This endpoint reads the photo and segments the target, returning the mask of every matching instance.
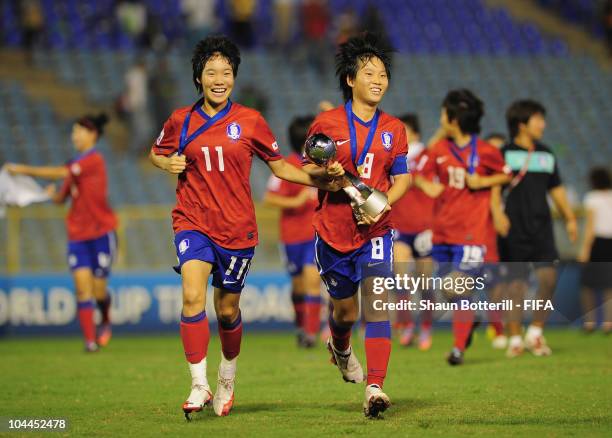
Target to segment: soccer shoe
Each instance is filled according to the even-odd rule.
[[[97,343],[95,342],[86,342],[85,347],[85,349],[84,349],[86,353],[92,353],[97,352],[99,351],[99,347]]]
[[[190,414],[194,412],[200,412],[204,407],[209,405],[213,398],[210,389],[209,385],[204,385],[196,384],[192,386],[191,391],[187,400],[183,404],[182,408],[186,418],[189,422],[191,419]]]
[[[447,357],[447,362],[452,366],[462,365],[464,361],[463,354],[463,353],[459,348],[455,347],[453,347],[453,348]]]
[[[512,342],[512,339],[509,343],[508,348],[506,351],[506,356],[509,358],[514,358],[520,356],[524,353],[524,349],[525,349],[523,342],[521,338],[520,342]]]
[[[340,371],[345,382],[358,383],[362,383],[365,379],[363,370],[351,347],[348,354],[343,354],[339,352],[333,347],[332,338],[329,338],[327,342],[327,347],[331,355],[331,362],[336,365]]]
[[[429,330],[421,330],[419,337],[419,345],[418,347],[420,351],[427,351],[431,348],[432,344],[432,337],[431,330],[427,329]]]
[[[234,397],[234,387],[235,377],[229,378],[224,378],[218,373],[217,389],[213,401],[213,406],[216,416],[228,416],[233,407]]]
[[[391,403],[389,398],[378,385],[373,384],[367,386],[365,390],[365,400],[363,406],[363,410],[366,417],[371,418],[377,418],[379,414],[383,412],[390,407]]]
[[[552,354],[552,350],[550,348],[547,344],[545,339],[543,335],[537,336],[525,336],[525,348],[529,351],[536,356],[549,356]]]
[[[107,346],[112,336],[112,332],[111,325],[109,324],[104,324],[100,326],[100,327],[97,338],[97,343],[100,347],[104,347]]]
[[[497,335],[492,341],[492,345],[493,349],[503,350],[507,348],[508,344],[508,338],[504,335]]]
[[[400,331],[400,337],[399,341],[400,345],[406,347],[410,346],[413,342],[414,338],[414,328],[412,327],[403,327]]]

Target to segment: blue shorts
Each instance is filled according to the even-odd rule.
[[[361,247],[351,252],[343,253],[334,249],[326,243],[317,235],[315,241],[315,260],[321,276],[331,297],[335,299],[343,299],[351,297],[357,292],[360,282],[364,279],[370,277],[393,277],[393,232],[391,231],[383,236],[373,238]]]
[[[416,259],[430,257],[432,253],[432,230],[426,230],[419,233],[401,233],[395,230],[395,241],[399,241],[402,242],[410,247],[414,258]]]
[[[433,244],[432,256],[438,264],[438,270],[437,275],[441,276],[445,276],[454,271],[462,272],[469,275],[476,276],[481,274],[484,263],[484,257],[486,249],[484,245],[459,245]]]
[[[285,262],[288,271],[291,276],[296,276],[302,273],[304,266],[309,265],[315,265],[315,239],[304,242],[283,245],[286,258]]]
[[[179,265],[174,267],[175,271],[180,274],[182,265],[189,260],[199,260],[212,264],[213,287],[238,293],[242,291],[249,271],[255,248],[235,249],[226,249],[216,244],[206,235],[197,231],[181,231],[175,235],[174,241]]]
[[[116,232],[112,231],[96,239],[75,241],[69,241],[67,249],[67,258],[69,267],[71,271],[81,268],[90,268],[96,278],[106,278],[110,273],[112,263],[115,259],[117,246]]]

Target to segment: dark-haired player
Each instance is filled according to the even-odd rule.
[[[387,312],[376,312],[372,302],[372,277],[392,276],[393,235],[388,209],[375,218],[363,214],[357,219],[348,196],[343,192],[319,192],[319,205],[315,213],[314,224],[316,234],[316,262],[333,304],[333,312],[329,320],[332,335],[328,342],[328,348],[345,381],[359,383],[364,380],[364,374],[350,343],[351,330],[358,317],[359,305],[357,291],[362,281],[363,310],[366,322],[365,337],[365,349],[367,361],[367,384],[365,394],[364,411],[366,416],[375,417],[390,405],[389,399],[382,389],[387,370],[391,347],[389,317]],[[405,193],[410,181],[406,160],[407,144],[404,126],[398,119],[381,111],[378,106],[388,88],[390,76],[391,50],[376,36],[367,33],[350,39],[340,47],[336,57],[336,71],[345,104],[317,115],[309,134],[322,133],[335,140],[337,147],[337,161],[332,168],[322,169],[310,163],[303,167],[313,175],[326,174],[336,175],[345,169],[358,176],[366,184],[386,193],[391,206]],[[388,295],[384,292],[374,298],[386,303]]]
[[[314,229],[312,225],[316,201],[316,191],[312,188],[282,180],[273,175],[269,179],[267,192],[264,198],[265,203],[282,208],[280,223],[280,237],[284,247],[286,266],[292,280],[292,291],[291,296],[295,314],[295,323],[298,330],[298,345],[306,348],[314,346],[320,326],[321,301],[320,290],[321,281],[314,260]],[[303,149],[309,127],[315,116],[294,117],[289,127],[289,135],[290,143],[293,153],[287,158],[287,162],[297,166],[301,166]]]
[[[256,111],[229,101],[240,62],[239,48],[224,36],[210,36],[196,44],[192,59],[193,81],[197,90],[203,96],[193,105],[175,110],[166,122],[150,153],[150,158],[157,167],[178,176],[176,194],[177,202],[172,214],[175,245],[179,263],[175,270],[182,275],[183,301],[180,330],[186,359],[189,363],[192,379],[191,392],[183,407],[186,416],[210,403],[212,397],[206,374],[206,359],[209,340],[209,327],[205,309],[207,282],[211,274],[214,291],[214,306],[217,315],[222,354],[213,406],[218,416],[228,415],[233,406],[236,365],[241,343],[242,327],[239,302],[258,239],[257,229],[249,179],[252,160],[254,156],[266,162],[276,177],[305,185],[316,184],[309,175],[282,159],[275,139],[262,115]]]
[[[434,199],[428,196],[420,189],[412,186],[394,206],[391,215],[396,233],[394,247],[395,273],[402,275],[408,273],[407,262],[415,261],[415,276],[430,276],[432,272],[432,261],[431,257],[432,243],[432,233],[431,228],[433,217]],[[428,158],[427,151],[421,140],[419,121],[417,115],[409,113],[399,117],[405,127],[408,144],[408,156],[409,167],[414,173],[423,168]],[[415,325],[409,310],[397,312],[395,324],[400,333],[399,339],[400,345],[407,346],[413,343]],[[426,310],[421,312],[420,318],[419,349],[425,351],[430,349],[432,341],[431,329],[432,325],[432,310]],[[420,290],[423,299],[431,299],[431,293],[427,290]],[[405,294],[398,293],[398,299],[406,299]]]
[[[439,196],[434,210],[433,231],[433,257],[440,265],[440,274],[456,278],[460,276],[473,275],[479,272],[485,257],[488,225],[490,220],[490,188],[508,181],[509,177],[501,154],[497,149],[478,138],[484,107],[482,101],[467,89],[450,90],[443,101],[441,113],[441,130],[446,138],[433,145],[429,152],[429,159],[422,170],[425,177],[417,179],[418,186],[428,185],[435,189],[431,194]],[[474,312],[461,310],[453,312],[454,346],[447,358],[450,365],[463,364],[463,355],[473,328]],[[426,182],[433,176],[437,176],[439,183]],[[450,293],[457,300],[463,299],[461,294]]]
[[[533,264],[539,284],[537,298],[541,300],[551,299],[556,285],[556,273],[555,262],[559,259],[554,239],[552,220],[547,200],[548,194],[566,221],[566,229],[571,242],[575,241],[577,234],[577,224],[560,177],[557,160],[552,150],[540,142],[546,126],[545,109],[540,103],[532,100],[520,100],[513,103],[507,110],[506,117],[511,142],[502,148],[502,152],[506,162],[514,174],[508,185],[504,188],[505,210],[505,221],[509,223],[509,230],[504,238],[500,239],[499,245],[502,262],[509,262],[509,290],[515,291],[517,300],[526,293],[527,287],[528,264]],[[526,331],[524,343],[521,337],[520,309],[517,316],[512,318],[508,325],[510,337],[507,353],[508,357],[519,356],[525,347],[537,356],[551,355],[551,351],[543,335],[543,329],[549,310],[535,310],[532,322]]]
[[[73,124],[71,138],[78,155],[63,166],[32,166],[17,164],[10,164],[6,167],[10,173],[27,175],[52,180],[64,179],[60,191],[56,191],[55,185],[48,186],[47,190],[54,202],[63,203],[68,197],[73,198],[66,221],[68,240],[68,263],[74,280],[77,299],[78,317],[85,342],[85,349],[88,353],[97,351],[99,346],[107,345],[111,337],[110,310],[110,296],[107,292],[107,281],[117,246],[115,230],[117,226],[117,219],[108,202],[107,176],[104,158],[95,146],[103,131],[108,119],[103,113],[97,116],[89,115],[83,116]],[[94,319],[94,299],[102,315],[102,322],[97,334]]]

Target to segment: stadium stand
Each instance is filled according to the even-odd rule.
[[[586,175],[591,165],[612,152],[612,145],[606,120],[612,120],[612,77],[591,58],[571,55],[565,42],[542,34],[534,24],[515,22],[504,9],[487,9],[480,0],[394,0],[380,3],[380,11],[389,39],[399,50],[391,88],[382,106],[390,114],[416,110],[421,116],[423,130],[427,136],[437,127],[440,102],[448,88],[463,86],[474,89],[487,104],[483,132],[505,131],[503,114],[511,101],[521,97],[533,97],[543,102],[548,109],[546,142],[556,150],[567,184],[579,195],[585,192]],[[93,103],[110,106],[122,92],[126,70],[141,56],[136,43],[124,34],[114,19],[101,20],[95,17],[112,17],[113,1],[42,1],[46,23],[42,47],[35,51],[34,66],[54,71],[59,81],[82,88]],[[332,70],[321,76],[311,67],[287,61],[286,54],[263,49],[271,37],[271,0],[259,2],[256,17],[257,29],[265,29],[257,38],[258,49],[244,52],[235,98],[237,102],[246,87],[255,87],[268,98],[266,117],[287,154],[286,127],[291,116],[315,111],[319,100],[326,99],[339,103],[340,97]],[[18,81],[0,80],[0,143],[0,160],[38,164],[63,162],[73,155],[69,139],[71,121],[60,118],[49,104],[29,98]],[[119,207],[143,204],[171,204],[174,200],[172,179],[148,169],[146,164],[135,165],[135,159],[103,139],[98,147],[107,155],[112,204]],[[146,62],[153,70],[163,55],[175,83],[177,103],[187,105],[196,98],[191,80],[189,51],[179,44],[183,19],[178,3],[147,0],[151,17],[163,17],[161,31],[171,45],[162,53],[147,52]],[[44,223],[33,218],[22,220],[22,230],[26,240],[21,255],[22,269],[44,270],[63,265],[63,224],[56,213],[55,219]],[[164,232],[170,237],[168,212],[158,220],[140,220],[126,225],[122,267],[140,268],[138,254],[151,254],[153,268],[169,265],[170,240],[146,238]],[[3,2],[1,14],[4,44],[12,48],[21,44],[13,2]],[[260,199],[270,171],[256,159],[252,175],[255,199]],[[331,11],[338,13],[351,7],[361,16],[367,7],[368,1],[335,0],[330,2]],[[226,24],[228,13],[222,1],[216,9]],[[274,244],[266,243],[264,251],[275,251]],[[44,237],[35,236],[42,229]]]

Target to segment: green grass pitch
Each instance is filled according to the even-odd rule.
[[[424,352],[394,346],[385,389],[394,404],[381,420],[366,420],[362,413],[363,386],[343,382],[338,371],[328,361],[328,354],[322,344],[313,350],[297,350],[292,335],[246,332],[238,365],[235,408],[228,418],[216,418],[211,408],[195,416],[194,421],[186,422],[180,408],[189,390],[190,379],[178,336],[116,337],[104,351],[91,355],[83,354],[79,338],[13,339],[0,341],[0,417],[67,417],[70,422],[69,436],[285,436],[461,436],[612,436],[612,338],[597,334],[586,336],[574,330],[551,330],[546,333],[554,352],[551,358],[539,358],[527,355],[509,361],[503,352],[492,350],[482,331],[466,354],[465,366],[452,368],[443,360],[452,339],[447,330],[436,332],[432,351]],[[209,349],[209,379],[214,392],[219,354],[218,338],[214,336]],[[356,340],[356,348],[363,364],[363,343]]]

